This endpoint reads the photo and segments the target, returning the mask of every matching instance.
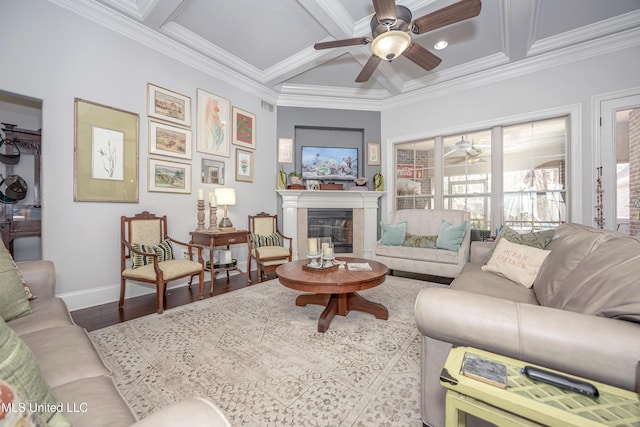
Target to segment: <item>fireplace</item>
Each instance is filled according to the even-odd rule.
[[[307,237],[330,237],[333,244],[335,253],[351,253],[353,249],[353,209],[308,208],[307,213]]]

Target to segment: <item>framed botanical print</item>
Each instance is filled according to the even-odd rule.
[[[74,201],[107,202],[138,202],[138,144],[139,118],[138,114],[76,98],[75,102],[74,168]]]
[[[149,120],[149,153],[174,157],[185,159],[192,159],[192,133],[190,129],[183,128],[159,122],[153,120]]]
[[[201,89],[197,89],[197,125],[196,150],[199,152],[226,157],[230,157],[230,136],[231,134],[229,122],[230,112],[230,105],[229,101],[225,99],[207,92]]]
[[[202,183],[211,184],[215,184],[224,185],[225,166],[224,162],[217,161],[209,159],[202,159],[202,171],[201,175]]]
[[[278,143],[278,163],[293,163],[293,139],[289,138],[279,138]]]
[[[367,142],[367,165],[381,165],[381,156],[380,158],[381,142]]]
[[[233,144],[247,148],[256,149],[256,116],[253,114],[235,107],[232,108],[233,126]]]
[[[152,84],[148,82],[147,87],[147,116],[166,121],[187,127],[191,126],[191,98],[187,96],[168,90]]]
[[[236,181],[253,182],[254,162],[254,152],[238,149],[236,149],[236,172],[235,177]]]
[[[148,191],[153,192],[183,193],[187,194],[191,194],[191,164],[185,163],[168,161],[157,159],[149,158],[148,171]]]

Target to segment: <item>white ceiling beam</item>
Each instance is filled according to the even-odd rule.
[[[180,13],[180,11],[192,0],[163,0],[159,1],[155,1],[145,14],[143,22],[146,26],[156,30],[160,29],[165,23],[169,22]]]
[[[525,58],[534,41],[539,18],[539,0],[502,0],[501,7],[502,43],[503,52],[513,61],[516,61]]]

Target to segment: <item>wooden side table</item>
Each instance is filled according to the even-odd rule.
[[[451,350],[441,375],[441,384],[448,389],[446,396],[446,427],[460,427],[466,425],[466,414],[470,414],[497,425],[534,426],[542,425],[564,427],[569,426],[584,427],[607,426],[638,426],[640,418],[640,402],[636,393],[589,380],[599,391],[600,396],[596,399],[540,382],[533,381],[520,372],[524,365],[535,365],[484,351],[468,347],[458,347]],[[462,362],[466,352],[469,352],[507,365],[507,388],[503,389],[465,376],[461,372]]]
[[[214,255],[214,251],[216,247],[223,247],[228,250],[231,245],[244,244],[247,246],[247,261],[249,262],[251,254],[251,244],[250,233],[246,230],[237,230],[233,231],[219,231],[215,232],[205,231],[198,231],[190,232],[191,238],[191,243],[209,247],[209,256],[211,279],[210,295],[213,295],[213,288],[216,276],[213,259]],[[247,276],[247,284],[251,284],[250,271],[245,272],[238,268],[237,265],[233,268],[225,268],[228,276],[230,270],[235,270]]]

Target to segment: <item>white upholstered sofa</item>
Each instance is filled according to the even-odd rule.
[[[406,232],[414,236],[430,236],[435,240],[443,220],[454,225],[467,221],[466,232],[458,251],[426,247],[394,246],[384,245],[382,239],[374,244],[372,252],[373,259],[383,263],[391,270],[396,270],[436,276],[454,278],[462,269],[467,262],[469,256],[470,238],[470,213],[462,210],[444,210],[408,209],[395,211],[390,213],[386,222],[392,224],[407,223]]]

